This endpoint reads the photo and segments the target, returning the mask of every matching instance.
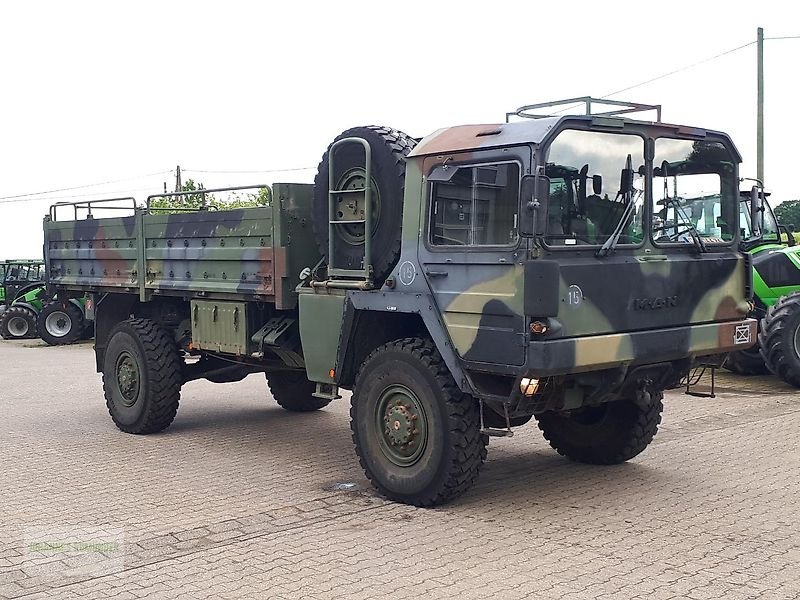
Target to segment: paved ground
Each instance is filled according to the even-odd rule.
[[[106,413],[90,345],[53,348],[18,342],[0,343],[0,598],[405,598],[668,599],[800,598],[800,394],[767,378],[721,378],[722,393],[714,400],[668,393],[663,426],[651,448],[629,464],[608,468],[575,465],[552,452],[532,425],[521,429],[513,439],[493,440],[479,484],[458,502],[428,511],[389,503],[369,489],[350,444],[346,399],[314,415],[292,415],[277,408],[257,375],[235,384],[191,383],[185,387],[183,403],[173,426],[164,434],[142,437],[118,433]]]

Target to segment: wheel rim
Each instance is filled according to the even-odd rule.
[[[337,197],[334,213],[334,220],[341,221],[365,219],[365,198],[363,194],[342,194]],[[340,190],[361,189],[365,188],[365,174],[363,168],[357,167],[345,172],[339,179],[335,188]],[[365,240],[365,224],[345,224],[336,227],[339,236],[347,243],[353,245],[362,245]],[[380,216],[380,200],[379,189],[374,178],[371,178],[372,232],[376,229]]]
[[[793,338],[794,350],[796,356],[800,358],[800,326],[795,329]]]
[[[48,334],[54,337],[63,337],[69,334],[72,328],[72,321],[68,314],[59,310],[60,311],[55,311],[48,315],[45,320],[45,328]]]
[[[28,334],[29,330],[29,323],[24,317],[14,316],[9,319],[7,326],[9,332],[15,337],[22,337]]]
[[[394,464],[405,467],[410,466],[418,462],[426,448],[428,434],[427,417],[424,407],[414,392],[402,385],[392,385],[385,389],[381,395],[376,406],[375,425],[380,447],[384,455]]]
[[[132,406],[138,397],[140,386],[140,376],[138,366],[135,360],[131,354],[127,352],[122,352],[117,359],[115,371],[118,388],[122,397],[122,404],[127,407]]]

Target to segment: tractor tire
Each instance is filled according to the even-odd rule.
[[[760,329],[758,338],[761,355],[768,369],[787,383],[800,388],[800,292],[796,292],[781,298],[771,307],[767,311],[760,324]]]
[[[38,316],[37,321],[39,335],[48,345],[63,345],[70,344],[79,339],[85,327],[82,311],[74,304],[68,301],[64,302],[56,301],[45,306]]]
[[[728,370],[734,373],[747,376],[768,374],[770,372],[761,355],[758,345],[748,349],[730,353],[727,358],[723,366]]]
[[[647,407],[643,407],[630,400],[624,399],[596,406],[590,406],[563,412],[546,412],[537,416],[538,425],[545,438],[558,453],[577,462],[592,464],[609,465],[622,463],[640,454],[649,444],[657,433],[663,407],[663,391],[651,391],[651,401]]]
[[[173,338],[157,323],[148,319],[131,319],[120,323],[111,331],[105,353],[103,369],[103,386],[107,407],[114,423],[123,432],[135,434],[148,434],[161,431],[171,424],[178,410],[182,380],[182,361]]]
[[[402,213],[405,179],[406,157],[416,144],[415,140],[404,133],[387,127],[363,126],[348,129],[336,138],[334,142],[347,137],[364,138],[370,145],[372,161],[371,174],[373,217],[371,237],[371,250],[374,282],[379,286],[390,273],[400,256]],[[330,146],[321,159],[315,179],[312,223],[314,234],[321,253],[337,268],[362,269],[364,256],[365,224],[340,225],[335,227],[334,257],[329,257],[329,193]],[[364,168],[364,149],[355,143],[337,147],[334,160],[334,189],[350,189],[366,187]],[[363,194],[338,195],[334,218],[338,220],[356,220],[364,218]]]
[[[304,372],[292,371],[277,371],[266,374],[268,385],[272,396],[283,409],[292,412],[312,412],[323,408],[329,404],[331,400],[319,398],[313,396],[316,390],[316,384],[308,380]]]
[[[432,342],[418,338],[406,338],[383,345],[370,354],[359,369],[352,397],[351,412],[351,426],[356,452],[367,477],[382,494],[392,500],[423,507],[438,505],[453,499],[467,491],[475,481],[486,458],[488,437],[480,432],[480,418],[478,402],[472,397],[461,392]]]
[[[12,305],[4,311],[0,320],[0,337],[7,340],[20,339],[26,339],[36,337],[37,326],[36,325],[37,318],[35,312],[24,306]]]

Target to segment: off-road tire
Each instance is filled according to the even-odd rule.
[[[80,338],[85,328],[84,318],[81,310],[74,304],[68,301],[64,302],[56,301],[45,306],[39,314],[37,318],[37,322],[38,332],[41,339],[50,345],[65,345],[70,344]],[[48,326],[48,318],[53,316],[58,318],[59,314],[71,327],[65,334],[58,336],[55,331],[51,332]]]
[[[37,328],[36,323],[36,314],[30,309],[26,307],[17,305],[12,305],[5,310],[0,318],[0,337],[7,340],[16,339],[27,339],[36,337]],[[20,335],[13,334],[14,322],[20,318],[27,324],[27,328],[24,334]],[[12,330],[8,329],[11,325]]]
[[[406,157],[416,144],[415,140],[402,132],[388,127],[378,126],[362,126],[349,129],[335,138],[334,142],[347,137],[359,137],[367,140],[371,149],[372,163],[371,172],[380,200],[379,217],[373,229],[371,247],[374,281],[379,285],[387,277],[399,258],[401,243],[402,210],[405,180]],[[317,244],[322,255],[328,258],[329,246],[329,146],[322,158],[315,178],[312,226]],[[356,244],[336,238],[334,264],[338,268],[361,269],[364,256],[364,242]],[[335,185],[343,175],[351,169],[364,166],[363,148],[356,144],[348,144],[337,148],[334,161],[336,172],[334,178]]]
[[[800,292],[796,292],[781,298],[771,307],[767,311],[761,322],[758,340],[761,354],[764,361],[769,370],[786,382],[796,387],[800,387],[800,356],[798,356],[800,335]],[[796,342],[795,336],[799,338]]]
[[[730,353],[727,358],[723,366],[730,371],[742,375],[762,375],[770,373],[769,369],[765,363],[758,346],[755,346],[749,349]]]
[[[588,464],[609,465],[622,463],[640,454],[650,443],[657,432],[663,408],[663,392],[652,390],[650,403],[645,407],[626,399],[615,401],[595,407],[585,407],[571,411],[543,413],[537,416],[538,425],[545,438],[558,453],[575,461]]]
[[[293,412],[312,412],[326,407],[331,400],[314,397],[313,394],[316,390],[316,384],[308,380],[304,372],[292,371],[277,371],[266,374],[267,382],[272,396],[283,409]]]
[[[480,432],[480,417],[478,403],[474,398],[461,392],[432,342],[418,338],[407,338],[385,344],[372,352],[362,364],[357,375],[351,403],[351,426],[355,447],[361,465],[372,484],[384,495],[392,500],[423,507],[445,503],[464,493],[473,484],[486,457],[488,437]],[[408,465],[399,465],[391,459],[384,449],[386,442],[382,440],[380,407],[384,396],[398,386],[411,391],[424,409],[426,437],[418,442],[423,449],[416,462]],[[419,428],[419,420],[412,423]]]
[[[181,371],[182,363],[175,340],[159,325],[150,319],[131,319],[120,323],[110,332],[104,358],[103,375],[103,386],[107,407],[114,423],[122,431],[134,434],[147,434],[159,432],[168,427],[174,419],[179,405],[182,376]],[[133,399],[126,399],[118,378],[118,366],[121,360],[129,360],[138,369],[139,383]]]

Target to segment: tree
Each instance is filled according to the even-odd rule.
[[[181,196],[162,196],[154,198],[150,204],[152,214],[166,214],[174,212],[179,212],[183,209],[201,210],[204,206],[219,210],[231,210],[229,209],[263,206],[270,204],[271,200],[271,192],[269,188],[259,188],[257,193],[233,193],[225,198],[217,198],[214,194],[203,193],[204,185],[189,178],[182,186],[182,192],[198,192]]]
[[[782,225],[787,225],[796,226],[800,225],[800,200],[787,200],[774,207],[774,212],[777,219]]]

